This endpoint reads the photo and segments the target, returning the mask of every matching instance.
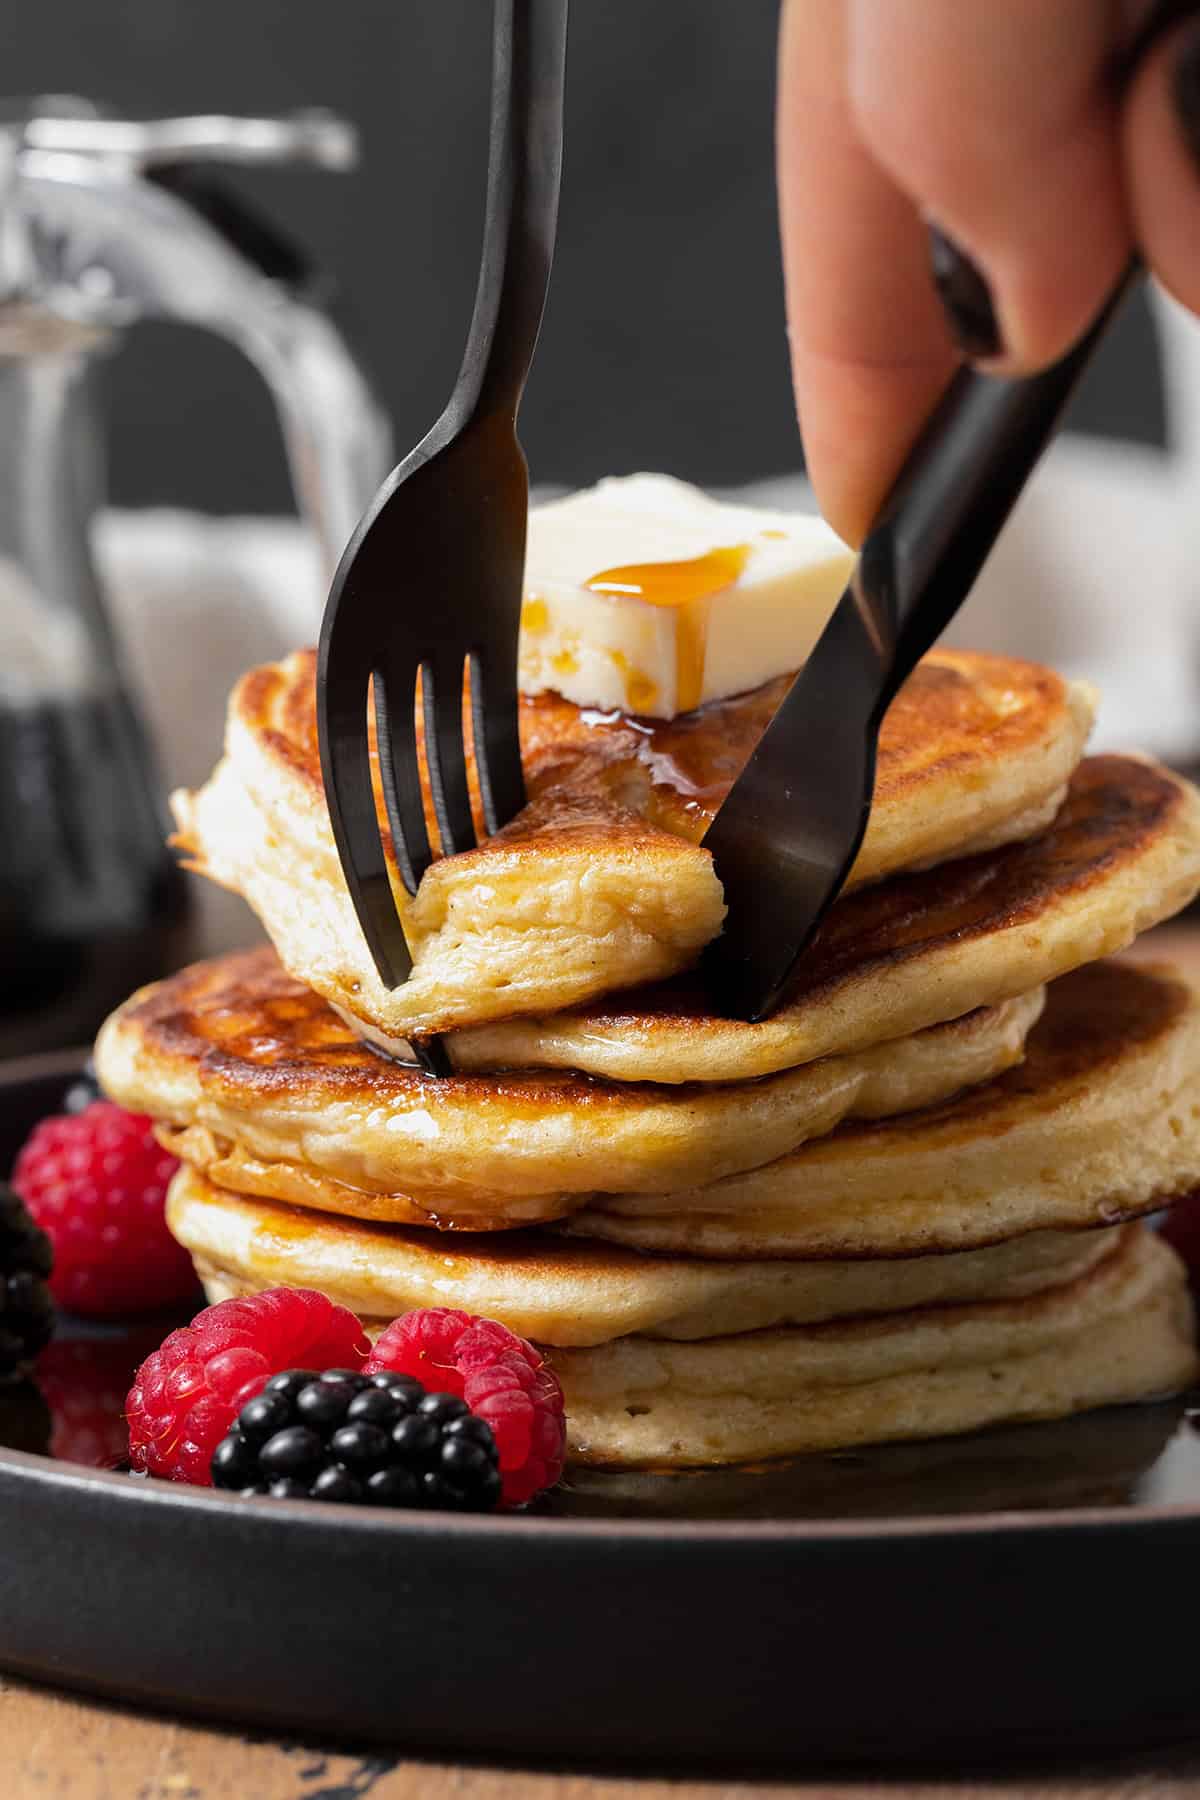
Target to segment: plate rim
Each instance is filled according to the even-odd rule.
[[[551,1534],[558,1542],[585,1545],[618,1538],[650,1539],[663,1546],[729,1545],[741,1541],[819,1547],[833,1544],[1035,1537],[1117,1531],[1128,1536],[1192,1523],[1200,1530],[1200,1501],[1147,1506],[1011,1509],[965,1514],[933,1514],[885,1518],[788,1520],[746,1519],[567,1518],[537,1514],[458,1514],[434,1509],[407,1511],[350,1507],[331,1509],[327,1502],[237,1496],[191,1484],[74,1464],[31,1452],[0,1448],[0,1476],[18,1477],[46,1490],[85,1493],[90,1490],[116,1505],[168,1507],[182,1512],[197,1508],[230,1520],[259,1519],[267,1527],[288,1525],[300,1531],[337,1523],[370,1540],[393,1541],[397,1534],[423,1538],[433,1533],[468,1539],[487,1534],[534,1538]]]

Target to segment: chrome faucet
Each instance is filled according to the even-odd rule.
[[[90,379],[99,354],[119,347],[122,332],[144,319],[174,320],[213,330],[239,347],[261,372],[276,400],[298,508],[316,533],[328,573],[391,462],[390,432],[357,361],[321,304],[320,285],[302,254],[203,165],[217,163],[352,168],[357,153],[353,128],[325,111],[254,120],[216,116],[137,122],[104,116],[86,102],[55,97],[0,107],[0,846],[0,1053],[84,1039],[122,992],[176,961],[182,900],[163,842],[165,826],[156,772],[110,630],[91,550],[91,523],[102,496],[102,454]]]

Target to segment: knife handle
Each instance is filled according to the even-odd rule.
[[[1115,311],[1142,268],[1134,258],[1086,336],[1060,362],[1029,378],[994,377],[965,368],[958,373],[927,423],[864,542],[851,585],[860,614],[883,659],[891,658],[891,674],[880,699],[879,716],[914,667],[962,605]]]

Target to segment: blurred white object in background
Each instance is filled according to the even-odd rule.
[[[323,601],[321,559],[314,538],[297,520],[214,520],[185,512],[109,513],[100,523],[96,552],[130,677],[152,734],[167,787],[197,783],[206,777],[220,753],[228,692],[245,669],[314,640]],[[197,957],[255,941],[261,934],[246,903],[205,880],[193,880]]]
[[[1023,655],[1092,680],[1103,692],[1095,747],[1139,747],[1178,763],[1200,759],[1200,324],[1155,292],[1171,439],[1167,451],[1065,435],[1051,449],[1016,510],[952,632],[951,641]],[[178,511],[109,515],[102,524],[98,552],[112,598],[114,617],[171,786],[203,779],[218,755],[227,693],[243,669],[315,640],[324,596],[317,553],[300,524],[286,520],[213,520]],[[201,884],[205,949],[252,938],[255,932],[244,905]],[[749,504],[807,508],[812,500],[803,478],[782,477],[729,494]],[[641,466],[634,444],[629,467]]]
[[[1200,334],[1200,323],[1154,289],[1153,300],[1163,363],[1170,446],[1167,450],[1066,434],[1055,440],[1000,537],[971,597],[946,637],[949,642],[1030,657],[1094,682],[1103,696],[1092,748],[1140,748],[1177,763],[1200,760]],[[789,478],[756,485],[749,493],[756,502],[780,506],[812,504],[804,482]]]
[[[1200,760],[1200,586],[1196,571],[1200,485],[1200,324],[1154,287],[1152,293],[1163,365],[1169,444],[1166,450],[1067,436],[1058,441],[1021,503],[951,634],[951,640],[1021,653],[1094,681],[1102,695],[1094,747],[1138,747],[1180,764]]]
[[[223,738],[226,703],[233,684],[248,668],[315,641],[323,601],[321,560],[310,532],[292,519],[214,519],[178,510],[108,513],[100,523],[97,555],[130,675],[152,732],[169,787],[203,781],[217,758]]]

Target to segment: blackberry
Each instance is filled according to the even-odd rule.
[[[32,1220],[21,1199],[9,1188],[0,1184],[0,1380],[13,1375],[50,1341],[54,1327],[55,1314],[46,1279],[52,1268],[53,1254],[49,1238]]]
[[[211,1458],[213,1485],[244,1494],[406,1508],[445,1508],[462,1511],[492,1510],[502,1495],[498,1451],[491,1428],[454,1395],[427,1392],[417,1379],[391,1370],[369,1375],[342,1369],[323,1371],[287,1370],[271,1378],[244,1407]]]
[[[53,1421],[50,1409],[39,1387],[30,1379],[23,1378],[9,1381],[0,1386],[0,1446],[40,1455],[51,1455]]]

